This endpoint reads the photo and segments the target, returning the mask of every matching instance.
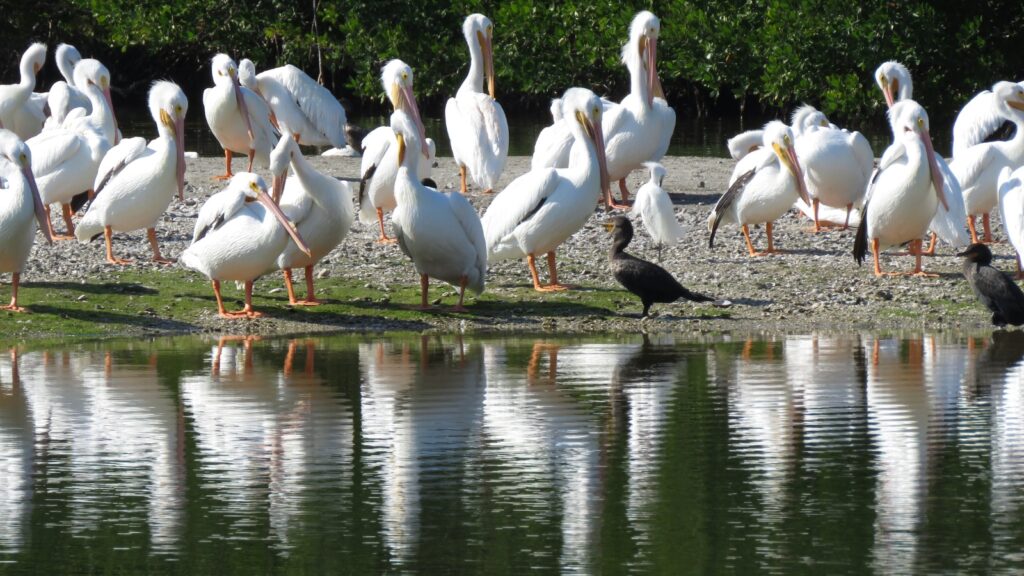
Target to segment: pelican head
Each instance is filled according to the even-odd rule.
[[[479,49],[482,56],[488,91],[491,98],[495,98],[495,83],[493,67],[493,53],[492,49],[493,33],[493,25],[489,18],[481,14],[475,13],[468,16],[464,22],[463,27],[464,36],[472,53]]]
[[[638,13],[631,22],[629,42],[622,49],[622,63],[632,70],[636,67],[644,73],[645,89],[646,95],[645,100],[648,106],[652,105],[655,97],[665,98],[656,68],[657,48],[657,42],[660,32],[660,20],[652,13],[646,10]]]
[[[274,201],[279,203],[282,195],[290,164],[296,154],[301,155],[301,151],[292,134],[284,134],[279,140],[277,144],[270,154],[269,169],[273,177],[272,184],[272,196]]]
[[[45,63],[47,50],[46,44],[40,43],[33,43],[25,52],[22,56],[20,63],[20,71],[23,76],[29,76],[34,77],[41,70]]]
[[[602,122],[603,106],[600,99],[590,90],[582,88],[569,88],[562,97],[563,111],[563,118],[570,123],[571,128],[577,140],[590,140],[594,147],[600,172],[600,181],[601,193],[610,198],[610,179],[608,173]]]
[[[72,45],[62,43],[57,48],[55,52],[55,60],[60,71],[66,82],[74,86],[73,70],[82,57],[78,50]]]
[[[152,117],[157,124],[161,134],[167,134],[174,140],[176,151],[176,180],[179,200],[183,200],[185,166],[185,136],[184,123],[188,108],[188,101],[182,89],[175,83],[168,81],[158,81],[153,84],[149,93],[149,108]]]
[[[238,63],[238,67],[237,71],[239,83],[243,86],[260,94],[256,77],[256,68],[254,63],[248,58],[244,58]]]
[[[944,179],[938,165],[930,136],[928,115],[922,106],[912,99],[905,99],[897,101],[889,110],[889,119],[892,130],[896,137],[908,143],[917,137],[924,146],[926,158],[929,165],[932,181],[938,200],[948,212],[948,204],[943,193]]]
[[[24,177],[29,187],[32,196],[35,215],[40,229],[48,243],[52,243],[46,214],[31,167],[31,152],[28,146],[14,133],[5,129],[0,129],[0,169],[5,164],[9,164],[12,169],[17,169]]]
[[[798,161],[793,143],[794,139],[792,130],[781,121],[772,121],[765,125],[763,135],[763,144],[766,149],[771,149],[782,164],[790,171],[797,183],[797,190],[800,197],[807,204],[811,203],[807,191],[801,167]]]
[[[888,107],[892,107],[897,101],[912,98],[913,85],[909,70],[903,64],[893,61],[888,61],[880,65],[875,72],[875,80],[882,91]]]
[[[804,104],[796,109],[791,116],[791,126],[795,135],[799,136],[822,127],[829,127],[829,121],[825,114],[810,105]]]
[[[400,59],[393,59],[385,64],[382,70],[381,79],[384,90],[392,104],[394,112],[402,111],[410,116],[419,131],[419,140],[424,155],[428,157],[429,153],[426,145],[425,128],[421,118],[413,91],[414,75],[412,68]]]
[[[650,173],[650,180],[655,183],[660,187],[663,185],[663,180],[667,173],[665,167],[661,164],[657,162],[643,162],[644,167],[648,169]]]
[[[250,140],[254,140],[253,132],[247,106],[241,91],[241,87],[238,76],[238,67],[232,58],[226,54],[220,53],[214,56],[211,63],[212,74],[215,85],[220,86],[231,86],[233,91],[238,109],[245,123]]]
[[[992,88],[992,91],[995,96],[999,106],[1003,108],[1004,115],[1011,118],[1015,116],[1020,117],[1024,117],[1024,88],[1020,84],[1004,81],[996,83]]]
[[[264,205],[269,212],[280,222],[302,252],[309,256],[311,255],[309,247],[302,238],[295,226],[287,217],[268,194],[265,181],[257,174],[246,172],[241,172],[234,175],[229,183],[228,188],[244,195],[245,203],[258,202]]]
[[[83,59],[75,66],[74,73],[75,86],[83,90],[88,90],[90,86],[94,86],[101,92],[109,110],[114,115],[110,89],[111,85],[110,74],[107,68],[100,61],[93,59]],[[114,122],[114,132],[117,133],[117,124],[115,115]]]

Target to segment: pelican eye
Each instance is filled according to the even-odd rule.
[[[19,160],[22,164],[26,164],[28,161],[27,155],[23,153],[19,155]]]
[[[786,147],[790,147],[791,145],[791,140],[789,136],[787,135],[783,137],[783,141]]]

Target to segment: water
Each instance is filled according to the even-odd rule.
[[[1024,334],[985,336],[935,334],[766,337],[759,340],[618,337],[582,339],[462,339],[452,336],[346,336],[291,340],[177,339],[86,344],[61,350],[24,350],[0,354],[0,573],[128,572],[249,574],[270,572],[476,574],[572,573],[771,574],[1021,573],[1024,565]]]
[[[728,158],[727,139],[744,130],[761,127],[764,121],[750,122],[742,125],[737,118],[713,119],[681,118],[677,122],[668,155]],[[532,156],[533,146],[540,131],[551,122],[547,112],[509,117],[510,139],[510,156]],[[186,140],[188,149],[197,151],[200,156],[223,157],[223,151],[211,133],[200,110],[190,114],[186,121]],[[126,136],[137,136],[154,137],[155,129],[147,111],[118,109],[119,122]],[[858,127],[869,140],[876,156],[880,156],[892,140],[888,126],[881,122]],[[443,118],[428,118],[423,119],[427,134],[436,141],[438,156],[451,157],[451,150]],[[369,130],[387,123],[388,117],[353,117],[355,122]],[[950,150],[950,140],[942,135],[949,131],[939,131],[932,135],[936,151]]]

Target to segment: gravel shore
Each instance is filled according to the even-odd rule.
[[[658,251],[640,225],[629,251],[644,258],[658,260],[688,288],[734,303],[726,310],[687,303],[654,306],[658,315],[642,324],[651,332],[807,332],[819,330],[987,329],[989,315],[975,299],[960,272],[961,263],[948,246],[939,246],[939,256],[925,259],[926,270],[940,274],[939,278],[873,277],[869,262],[858,268],[851,255],[855,229],[810,233],[810,221],[793,211],[776,223],[775,243],[785,254],[758,258],[748,258],[740,230],[730,227],[720,230],[713,250],[707,247],[706,217],[725,187],[734,162],[717,158],[669,157],[663,162],[669,172],[663,186],[672,193],[677,218],[689,229],[682,243]],[[640,302],[617,286],[606,264],[610,239],[601,225],[606,214],[597,209],[593,218],[558,251],[560,281],[581,286],[580,290],[556,297],[532,293],[525,261],[506,261],[490,266],[486,296],[509,304],[473,314],[473,299],[466,298],[472,314],[427,313],[414,323],[369,322],[366,317],[348,322],[323,321],[329,314],[272,315],[256,321],[227,321],[218,319],[212,309],[186,321],[161,324],[158,312],[148,332],[211,331],[293,333],[341,329],[350,330],[430,329],[499,332],[555,331],[565,333],[638,331]],[[418,287],[416,272],[397,246],[376,244],[377,229],[357,222],[345,242],[318,267],[320,277],[387,292],[395,286]],[[102,240],[86,245],[64,241],[48,247],[38,241],[23,280],[29,284],[46,282],[103,283],[115,268],[104,262]],[[222,158],[188,159],[186,203],[174,201],[157,229],[165,257],[177,257],[188,245],[199,206],[223,185],[212,178],[223,170]],[[117,255],[140,262],[127,267],[137,272],[163,274],[161,267],[147,262],[150,255],[144,232],[114,235]],[[360,159],[311,157],[316,168],[335,176],[357,176]],[[439,158],[433,177],[444,190],[457,189],[457,172],[451,158]],[[498,189],[529,169],[529,157],[510,157]],[[995,245],[996,267],[1013,270],[1012,248],[1006,242]],[[891,255],[882,259],[885,270],[911,270],[912,257]],[[269,275],[257,282],[256,292],[280,292],[280,275]],[[453,290],[440,283],[431,283],[432,296],[446,296],[444,304],[453,304]],[[523,316],[514,302],[539,301],[542,312]],[[471,190],[471,200],[481,214],[493,198]],[[630,190],[635,190],[648,176],[639,170],[630,177]],[[587,308],[588,300],[612,298],[612,307]],[[320,297],[344,301],[348,296],[330,291],[330,285]],[[752,234],[756,245],[764,246],[763,229]],[[1004,238],[997,215],[993,218],[996,238]],[[235,170],[245,169],[243,160],[235,159]],[[383,298],[380,306],[398,306]],[[543,311],[549,298],[551,315]],[[127,336],[139,327],[126,327]]]

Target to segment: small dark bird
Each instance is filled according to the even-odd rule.
[[[712,302],[713,298],[687,290],[673,276],[660,266],[633,256],[624,251],[633,238],[633,227],[628,218],[618,215],[603,225],[613,236],[613,242],[609,258],[614,276],[623,287],[640,298],[643,305],[642,317],[647,317],[652,303],[670,303],[682,298],[697,302]]]
[[[979,300],[993,313],[991,321],[996,326],[1004,326],[1010,324],[1017,326],[1024,324],[1024,293],[1006,274],[991,266],[992,254],[987,245],[976,242],[958,255],[967,257],[963,267],[963,273]]]

